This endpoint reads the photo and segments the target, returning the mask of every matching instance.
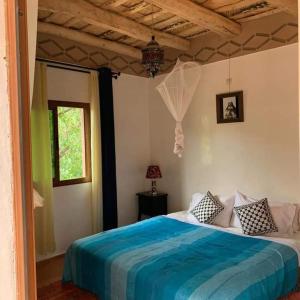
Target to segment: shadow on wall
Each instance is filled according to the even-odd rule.
[[[163,79],[163,75],[156,78],[150,81],[149,96],[150,128],[151,163],[159,165],[162,173],[162,178],[157,181],[158,186],[158,190],[163,192],[168,193],[168,212],[173,212],[183,210],[182,204],[183,192],[182,188],[183,176],[184,157],[179,159],[178,156],[173,153],[175,138],[175,129],[176,123],[175,121],[167,109],[159,94],[155,88],[161,81]]]

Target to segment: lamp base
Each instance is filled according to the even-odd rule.
[[[151,192],[153,196],[156,196],[158,193],[156,186],[156,181],[152,180],[152,183]]]

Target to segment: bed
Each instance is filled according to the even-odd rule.
[[[183,212],[166,216],[161,216],[78,240],[71,245],[66,254],[63,279],[64,282],[72,282],[78,286],[94,293],[102,300],[115,299],[120,300],[127,299],[160,300],[213,299],[222,300],[240,299],[244,300],[251,299],[276,299],[289,293],[295,288],[297,281],[299,249],[297,244],[289,243],[286,238],[283,242],[269,238],[255,238],[242,235],[238,232],[234,232],[208,225],[202,226],[188,223]]]

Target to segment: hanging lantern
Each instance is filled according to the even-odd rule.
[[[154,36],[153,35],[151,41],[147,44],[146,48],[142,49],[142,63],[144,66],[147,72],[150,77],[154,78],[157,73],[159,72],[161,64],[165,63],[164,62],[164,51],[156,41]]]

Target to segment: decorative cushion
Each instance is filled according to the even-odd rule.
[[[274,221],[278,229],[278,232],[267,234],[274,237],[288,237],[299,230],[299,215],[300,207],[298,204],[285,202],[267,201]],[[248,196],[238,191],[237,190],[235,197],[235,207],[248,204],[254,203],[260,200],[258,200]],[[230,226],[235,227],[242,228],[240,221],[235,211],[233,210]]]
[[[235,195],[228,196],[224,196],[214,195],[222,204],[224,206],[224,210],[221,211],[214,220],[212,224],[224,227],[229,227],[235,201]],[[199,223],[197,219],[195,217],[191,212],[196,206],[205,196],[205,194],[199,193],[195,193],[192,195],[192,199],[189,205],[188,213],[188,219],[193,223]]]
[[[202,199],[194,208],[191,212],[197,219],[200,223],[203,223],[212,224],[217,215],[224,209],[224,207],[219,200],[215,197],[208,191],[207,193]]]
[[[234,209],[241,223],[244,234],[249,235],[259,235],[272,232],[277,232],[278,229],[272,217],[268,203],[267,198],[261,200],[254,203],[244,205],[236,207]]]

